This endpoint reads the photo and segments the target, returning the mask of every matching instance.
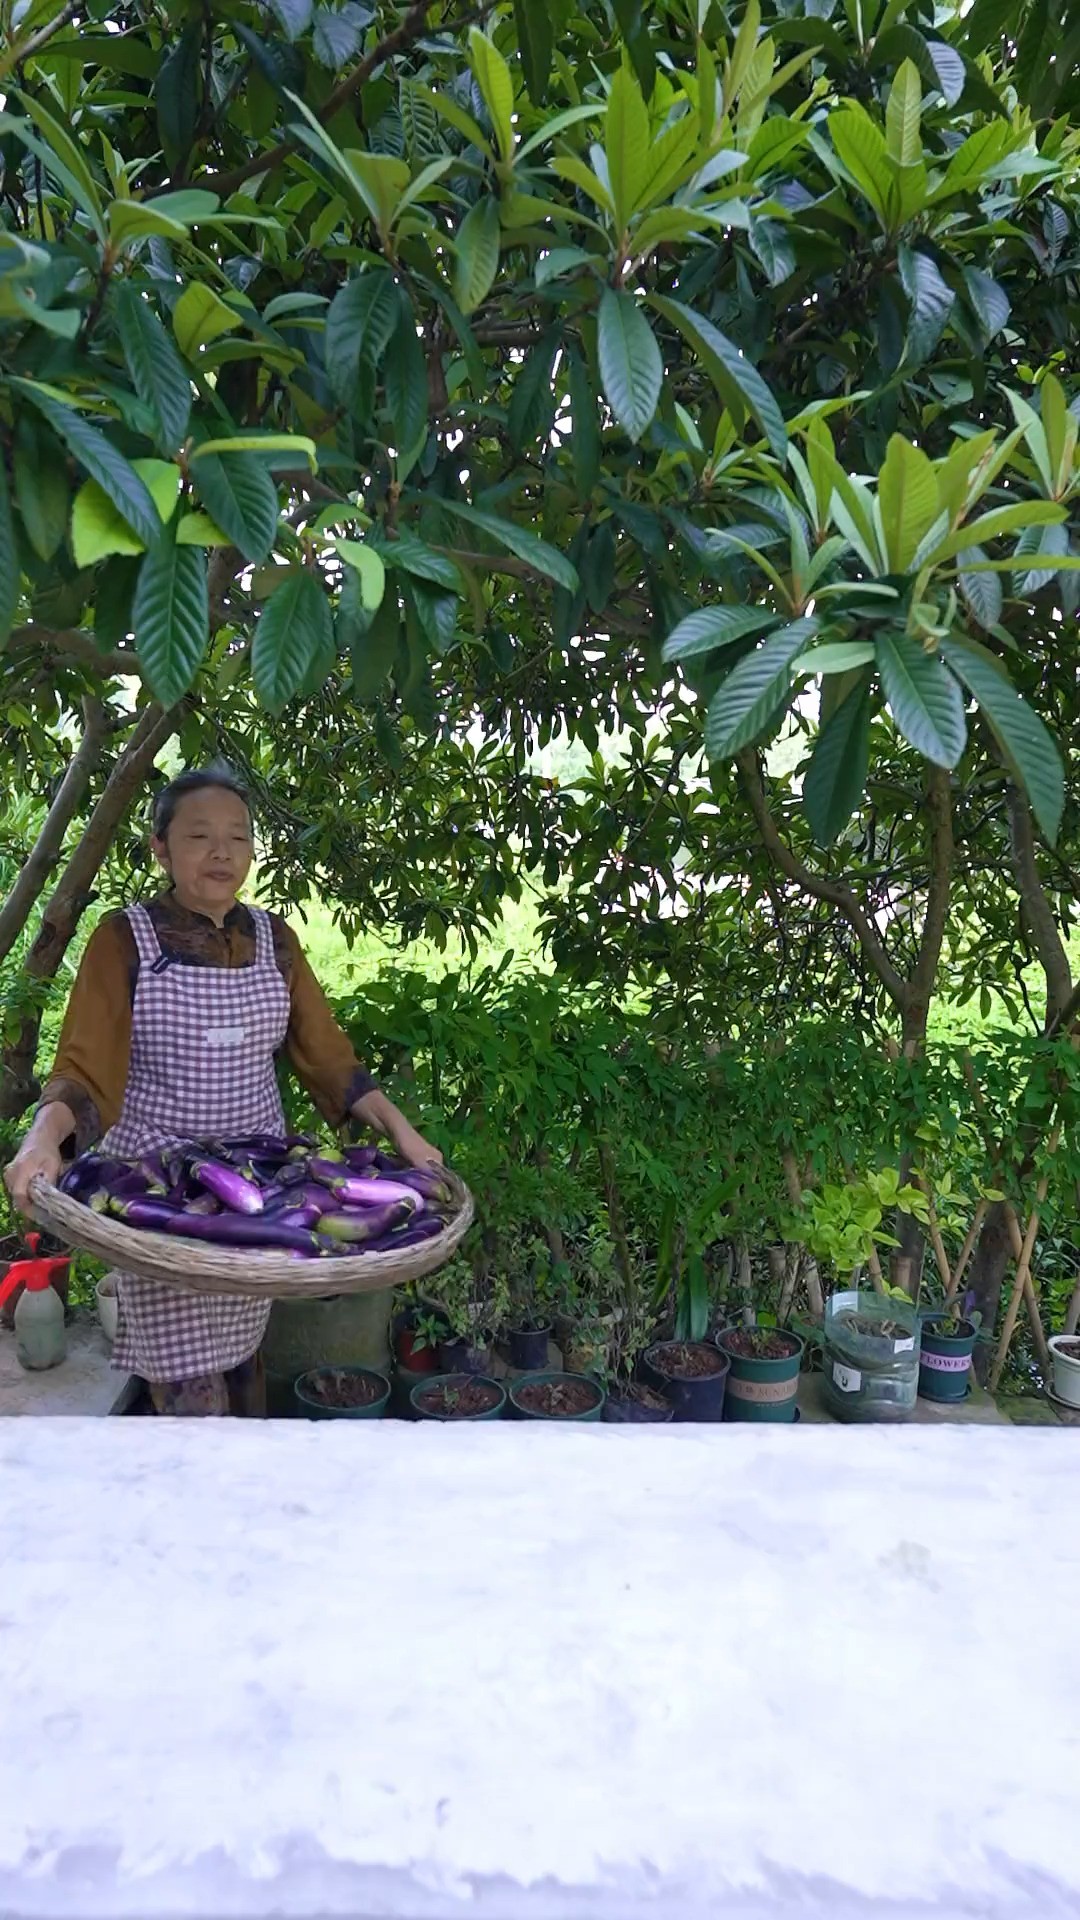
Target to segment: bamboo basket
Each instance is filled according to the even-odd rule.
[[[316,1299],[388,1289],[420,1279],[446,1264],[459,1246],[474,1218],[474,1203],[468,1189],[456,1175],[444,1170],[458,1209],[444,1231],[427,1241],[398,1251],[359,1252],[303,1261],[275,1249],[216,1248],[204,1241],[140,1230],[92,1211],[39,1176],[30,1181],[29,1195],[34,1219],[48,1233],[72,1247],[102,1259],[121,1272],[170,1287],[199,1293],[241,1295],[258,1299]]]

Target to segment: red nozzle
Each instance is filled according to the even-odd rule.
[[[40,1235],[34,1233],[26,1236],[26,1245],[33,1257],[13,1262],[10,1266],[6,1275],[0,1283],[0,1306],[4,1305],[12,1293],[22,1284],[29,1292],[43,1291],[51,1285],[54,1277],[65,1270],[70,1262],[70,1256],[37,1257],[40,1246]]]

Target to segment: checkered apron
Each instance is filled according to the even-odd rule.
[[[149,912],[137,905],[127,910],[140,961],[133,1010],[130,1064],[121,1117],[103,1141],[102,1152],[130,1155],[185,1139],[207,1140],[227,1134],[283,1131],[284,1123],[273,1058],[285,1039],[290,1007],[288,988],[276,965],[269,917],[252,908],[256,939],[255,964],[241,968],[211,968],[172,962],[163,956]],[[262,1343],[270,1304],[241,1296],[205,1295],[122,1274],[118,1275],[119,1325],[112,1365],[157,1384],[228,1370],[250,1358]],[[183,1265],[182,1241],[177,1243],[177,1265]]]

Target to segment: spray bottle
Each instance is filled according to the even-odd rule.
[[[32,1258],[13,1262],[0,1285],[0,1307],[21,1283],[25,1289],[15,1309],[16,1358],[26,1370],[45,1370],[60,1364],[66,1356],[65,1314],[63,1303],[52,1284],[54,1276],[68,1265],[68,1256],[39,1257],[40,1235],[30,1233],[25,1241]]]

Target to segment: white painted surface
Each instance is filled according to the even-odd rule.
[[[77,1920],[252,1916],[510,1920],[758,1919],[1051,1920],[1080,1913],[1077,1443],[1070,1431],[473,1427],[84,1421],[13,1422],[0,1431],[0,1916]]]

